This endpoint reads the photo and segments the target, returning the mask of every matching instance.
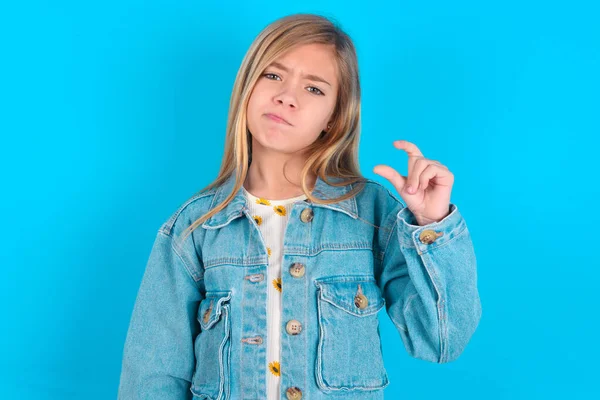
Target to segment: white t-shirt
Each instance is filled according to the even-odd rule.
[[[266,245],[268,253],[267,284],[267,336],[266,340],[267,374],[267,400],[277,400],[281,398],[279,393],[280,387],[280,368],[286,368],[280,365],[281,333],[281,296],[282,292],[281,273],[283,238],[290,211],[294,202],[305,200],[306,195],[280,200],[272,200],[256,197],[249,192],[242,186],[244,194],[248,200],[249,212],[258,225]]]

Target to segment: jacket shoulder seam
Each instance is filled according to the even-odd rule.
[[[211,190],[197,194],[191,197],[181,204],[179,207],[160,228],[159,230],[169,236],[171,237],[172,229],[180,214],[192,203],[205,197],[210,196],[215,194],[215,190],[211,188]]]
[[[192,273],[191,269],[185,261],[183,257],[181,255],[179,250],[175,247],[174,242],[174,238],[170,235],[162,231],[159,231],[159,233],[164,235],[169,238],[171,249],[176,255],[179,259],[184,267],[188,276],[195,284],[198,287],[197,281],[198,282],[204,279],[203,275],[197,279],[194,278],[194,274]]]

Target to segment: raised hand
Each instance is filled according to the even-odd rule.
[[[418,224],[422,226],[434,222],[438,222],[447,216],[450,212],[450,199],[454,176],[447,167],[437,161],[425,158],[416,145],[404,140],[398,140],[394,142],[394,147],[406,151],[409,157],[408,164],[408,177],[403,176],[391,167],[386,165],[378,165],[374,167],[373,172],[389,180],[415,217]]]

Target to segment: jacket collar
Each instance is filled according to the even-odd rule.
[[[227,225],[232,220],[243,215],[244,211],[248,209],[247,200],[243,192],[243,188],[240,187],[231,202],[223,209],[205,221],[202,225],[203,228],[214,229]],[[333,186],[328,184],[317,176],[313,193],[314,196],[320,199],[330,199],[339,197],[347,193],[353,189],[351,184],[343,186]],[[314,207],[326,208],[344,213],[355,219],[358,218],[357,205],[355,197],[331,204],[319,204],[310,202],[308,199],[304,200],[305,203]],[[211,210],[223,201],[231,192],[235,183],[235,173],[232,173],[228,179],[221,185],[217,187],[209,210]],[[329,181],[336,182],[341,181],[341,178],[332,177],[328,177]]]

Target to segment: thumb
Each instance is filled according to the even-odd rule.
[[[386,165],[378,165],[374,167],[373,172],[387,179],[396,189],[400,193],[401,193],[407,181],[407,178],[403,176],[394,169]]]

